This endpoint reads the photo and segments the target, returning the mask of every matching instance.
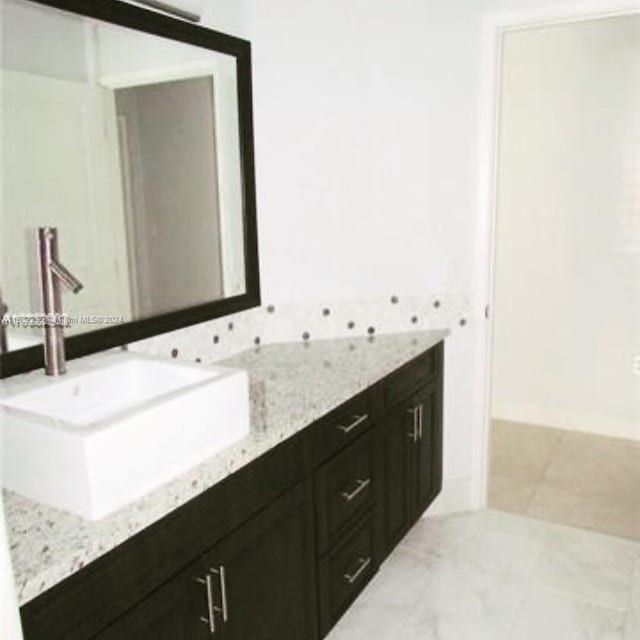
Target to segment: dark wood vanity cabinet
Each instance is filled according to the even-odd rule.
[[[211,611],[206,617],[214,622],[210,629],[220,629],[212,635],[228,640],[270,640],[274,638],[300,638],[301,640],[315,638],[315,573],[311,505],[308,483],[302,483],[218,544],[203,558],[205,571],[213,580]]]
[[[315,575],[313,557],[312,517],[307,483],[301,483],[234,531],[105,631],[95,636],[95,640],[206,640],[212,637],[228,640],[266,640],[289,637],[302,639],[315,637],[315,599],[309,595],[315,593]]]
[[[395,372],[107,554],[21,608],[26,640],[235,640],[317,640],[325,636],[373,576],[383,560],[439,493],[442,483],[442,398],[443,343],[439,343]]]
[[[317,543],[319,614],[319,627],[321,637],[327,633],[352,602],[378,568],[379,560],[376,548],[375,527],[377,508],[376,494],[380,475],[376,458],[376,430],[370,423],[362,434],[317,469],[315,473],[315,500]],[[365,414],[351,418],[351,425],[355,425]],[[336,428],[329,422],[324,429]]]
[[[421,408],[420,419],[422,424],[417,445],[415,479],[416,491],[414,505],[414,515],[419,518],[442,490],[443,457],[443,394],[442,381],[438,379],[419,392],[414,398]]]
[[[388,413],[382,421],[380,432],[383,482],[381,492],[381,524],[383,532],[383,556],[387,555],[402,537],[410,525],[412,514],[412,497],[416,481],[414,463],[417,448],[414,442],[414,422],[412,413],[414,406],[413,401],[405,401]]]
[[[200,585],[196,581],[196,577],[203,574],[201,562],[196,561],[183,570],[155,593],[145,599],[103,632],[94,636],[95,640],[207,640],[210,636],[202,621],[206,613],[206,603],[202,597]]]
[[[383,477],[382,500],[383,556],[386,557],[439,493],[442,485],[442,385],[439,376],[389,412],[382,421],[380,437],[382,442],[382,473]]]
[[[362,519],[319,560],[318,571],[319,628],[321,637],[325,636],[348,608],[378,569],[379,563],[375,547],[375,518],[370,514]]]

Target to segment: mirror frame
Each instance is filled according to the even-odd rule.
[[[243,294],[88,332],[65,338],[66,355],[69,360],[119,346],[261,305],[257,232],[252,101],[251,44],[245,40],[116,0],[26,0],[32,3],[46,6],[150,34],[186,43],[230,55],[236,58],[239,133],[241,166],[246,290]],[[42,344],[0,354],[0,379],[44,367],[44,352]]]

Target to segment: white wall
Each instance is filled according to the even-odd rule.
[[[466,99],[474,90],[477,71],[469,48],[477,37],[465,23],[433,23],[430,8],[417,0],[397,2],[373,1],[279,0],[268,2],[247,2],[248,35],[253,43],[258,213],[263,291],[266,303],[381,298],[392,294],[426,296],[446,291],[462,301],[458,316],[467,315],[473,280],[473,171],[472,156],[475,112]],[[445,488],[447,504],[453,508],[469,508],[471,477],[470,440],[476,322],[473,318],[464,329],[456,326],[447,348]]]
[[[24,3],[17,0],[1,0],[0,5],[0,54],[3,68],[16,71],[77,82],[86,82],[88,69],[85,48],[85,31],[82,19],[69,14],[52,10],[48,7]],[[50,37],[52,32],[57,33],[55,40]],[[46,47],[40,46],[44,42],[48,42]]]
[[[493,415],[518,421],[640,439],[640,376],[633,375],[633,356],[640,353],[640,60],[640,15],[636,15],[511,32],[505,36],[499,170]]]
[[[478,176],[477,142],[479,101],[486,77],[481,74],[484,17],[496,12],[568,4],[552,0],[404,0],[389,2],[382,0],[275,0],[269,3],[246,0],[247,34],[253,44],[258,188],[264,289],[269,297],[300,300],[325,296],[373,295],[397,288],[400,279],[408,292],[445,288],[468,292],[475,289],[478,274],[473,253],[477,228],[476,192]],[[282,255],[283,237],[289,251]]]
[[[254,48],[256,142],[263,281],[267,297],[279,300],[366,296],[398,290],[412,292],[450,288],[467,291],[470,284],[472,235],[465,231],[471,224],[469,191],[458,188],[461,180],[468,183],[470,170],[468,140],[472,136],[473,112],[459,110],[457,102],[474,82],[474,68],[464,68],[462,56],[443,68],[443,50],[448,47],[449,31],[458,31],[459,25],[444,26],[438,32],[429,25],[430,14],[422,2],[357,2],[280,0],[268,3],[250,2],[250,33]]]
[[[519,15],[537,19],[539,12],[567,13],[597,11],[610,8],[611,0],[560,1],[556,0],[366,0],[271,0],[245,0],[241,3],[206,6],[205,23],[250,39],[253,45],[259,240],[264,301],[279,303],[377,298],[393,293],[423,296],[445,291],[461,302],[456,310],[470,320],[464,330],[457,327],[449,341],[445,406],[447,429],[445,472],[453,506],[482,504],[484,437],[482,433],[485,386],[486,328],[483,316],[488,280],[486,219],[481,218],[478,186],[488,161],[478,148],[485,124],[483,107],[491,77],[487,22],[498,13],[508,22]]]

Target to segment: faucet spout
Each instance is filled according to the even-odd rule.
[[[72,293],[77,294],[83,289],[83,283],[77,278],[62,264],[52,258],[49,267],[52,272]]]

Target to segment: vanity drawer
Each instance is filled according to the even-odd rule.
[[[325,464],[317,471],[315,485],[317,517],[318,551],[321,555],[340,534],[347,528],[373,504],[375,483],[374,472],[374,435],[370,432],[362,436]]]
[[[313,459],[314,465],[318,465],[353,441],[368,430],[372,423],[369,394],[362,393],[339,407],[319,420],[314,427],[313,440]]]
[[[420,387],[437,378],[441,374],[443,358],[443,343],[439,343],[424,354],[403,366],[400,370],[388,377],[383,383],[383,403],[385,409],[393,406],[405,399]]]
[[[351,603],[367,584],[377,569],[377,565],[374,555],[374,525],[372,517],[368,516],[364,521],[359,524],[349,536],[319,564],[320,625],[321,637],[325,635],[346,610]]]

